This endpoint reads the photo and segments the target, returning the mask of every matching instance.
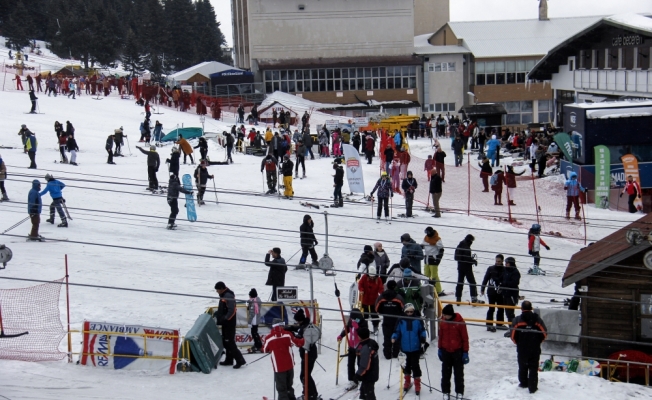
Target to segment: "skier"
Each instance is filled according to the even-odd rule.
[[[344,175],[344,171],[343,167],[339,161],[333,161],[333,169],[335,170],[334,181],[333,185],[335,189],[333,194],[334,200],[333,207],[343,207],[343,201],[342,190]]]
[[[75,132],[75,130],[73,126],[70,122],[71,121],[66,121],[66,131],[65,129],[66,135],[74,134]]]
[[[38,194],[42,196],[49,192],[52,199],[52,202],[50,206],[50,218],[45,221],[54,224],[55,222],[55,207],[62,221],[57,227],[68,227],[67,220],[62,205],[65,201],[62,196],[62,190],[65,188],[65,184],[55,179],[51,174],[47,173],[45,176],[45,180],[47,181],[46,188]]]
[[[360,338],[360,342],[356,349],[356,355],[358,364],[358,368],[356,372],[356,380],[361,382],[360,389],[360,398],[367,400],[376,400],[374,387],[379,377],[378,343],[374,340],[370,338],[370,333],[368,328],[364,327],[359,329],[358,334]]]
[[[421,317],[421,313],[423,304],[423,299],[421,295],[421,279],[422,275],[417,276],[409,267],[403,270],[403,276],[401,280],[397,282],[397,291],[403,298],[406,304],[411,303],[415,308],[416,315]]]
[[[247,302],[247,316],[248,314],[247,322],[251,332],[251,334],[254,344],[248,351],[248,353],[258,353],[262,352],[262,343],[261,338],[258,332],[258,326],[261,320],[262,301],[258,296],[256,289],[252,288],[249,293],[249,299]]]
[[[41,183],[36,179],[32,181],[32,188],[28,195],[28,213],[32,226],[31,231],[28,236],[29,239],[34,240],[38,240],[42,238],[39,234],[40,216],[42,209],[42,202],[41,197],[39,193],[41,188]]]
[[[442,370],[441,389],[444,395],[444,400],[450,400],[451,382],[450,383],[451,376],[454,372],[456,398],[463,398],[464,390],[464,365],[469,363],[469,345],[468,334],[465,322],[459,313],[455,313],[453,305],[449,304],[443,308],[439,334],[438,347],[438,356],[442,364]]]
[[[116,135],[112,134],[107,137],[105,146],[106,152],[107,150],[108,156],[107,163],[110,164],[115,164],[115,162],[113,162],[113,145],[115,140],[115,136]]]
[[[79,165],[76,162],[76,155],[79,150],[78,146],[73,134],[69,134],[66,144],[67,149],[70,153],[70,164],[75,166]]]
[[[30,159],[30,164],[29,169],[37,169],[36,161],[35,160],[38,143],[34,133],[26,129],[26,134],[25,149]]]
[[[212,180],[214,179],[214,175],[209,175],[207,169],[207,160],[202,159],[199,166],[196,169],[193,176],[194,176],[196,184],[198,191],[197,197],[199,205],[204,205],[205,203],[203,199],[206,190],[207,182],[209,178]]]
[[[128,136],[126,135],[125,135],[122,127],[118,128],[120,129],[115,129],[114,132],[114,137],[115,147],[114,156],[118,156],[122,157],[123,155],[121,151],[121,148],[123,144],[123,138]]]
[[[483,186],[484,187],[483,192],[489,192],[489,177],[493,175],[493,171],[492,168],[489,163],[489,159],[485,156],[482,160],[482,164],[481,165],[479,164],[481,168],[480,176],[482,180]]]
[[[484,296],[486,288],[488,299],[488,304],[500,306],[503,305],[503,297],[501,291],[502,281],[505,267],[503,266],[504,257],[501,253],[495,256],[495,264],[487,268],[481,287],[481,295]],[[487,322],[487,331],[496,332],[496,329],[508,329],[504,324],[497,324],[494,328],[494,324]],[[494,317],[495,307],[489,307],[486,316],[486,321],[494,321]],[[497,310],[496,321],[504,322],[504,309],[498,306]]]
[[[292,200],[294,195],[292,184],[292,174],[294,165],[287,153],[284,157],[284,161],[282,165],[281,170],[283,175],[284,193],[285,198]]]
[[[281,248],[275,247],[268,251],[265,257],[265,265],[269,268],[268,277],[265,286],[272,286],[272,293],[271,300],[276,302],[277,298],[276,288],[281,286],[285,286],[285,275],[288,269],[285,260],[281,256]]]
[[[277,177],[277,160],[272,154],[268,154],[261,162],[261,174],[265,169],[266,173],[266,178],[268,189],[269,189],[265,194],[272,194],[276,193]]]
[[[441,218],[441,213],[439,203],[439,201],[442,195],[442,183],[443,181],[439,174],[439,170],[435,170],[431,176],[430,180],[429,191],[433,201],[434,213],[433,218]]]
[[[629,175],[626,182],[622,192],[620,193],[620,197],[622,197],[624,193],[628,193],[628,204],[630,213],[636,213],[638,210],[634,204],[635,198],[641,199],[641,188],[638,182],[633,180],[633,176]]]
[[[375,304],[377,299],[383,292],[384,287],[382,281],[377,275],[375,266],[368,266],[368,273],[364,274],[358,282],[358,288],[361,305],[361,310],[364,314],[365,319],[368,321],[372,321],[374,335],[376,335],[378,331],[378,327],[380,323],[379,317],[375,312]]]
[[[170,158],[166,159],[166,163],[170,164],[168,165],[169,173],[179,176],[179,168],[180,155],[178,147],[173,147],[171,151]]]
[[[570,219],[570,214],[571,206],[574,206],[575,210],[575,220],[581,220],[580,214],[579,195],[580,192],[586,192],[586,189],[578,182],[577,177],[577,173],[571,172],[568,180],[564,183],[564,188],[567,192],[566,219]]]
[[[234,135],[232,134],[226,133],[226,140],[227,160],[231,163],[233,163],[232,154],[233,148],[235,141]],[[185,156],[184,159],[185,161]]]
[[[27,153],[26,145],[28,136],[31,135],[31,131],[27,128],[25,124],[22,124],[20,129],[18,133],[19,136],[21,136],[21,141],[23,145],[24,149],[24,153]]]
[[[542,244],[546,249],[546,250],[550,250],[550,247],[540,238],[541,228],[540,224],[533,224],[531,228],[528,233],[528,252],[533,258],[533,271],[538,272],[540,261],[540,248]]]
[[[412,387],[411,378],[414,377],[415,394],[418,396],[421,390],[421,371],[419,361],[422,350],[421,346],[426,344],[427,334],[422,320],[414,317],[416,313],[415,306],[410,303],[406,303],[404,309],[405,317],[399,318],[392,339],[392,343],[399,342],[401,351],[406,355],[406,361],[403,369],[404,375],[404,380],[403,389],[405,393]]]
[[[380,221],[381,212],[384,207],[385,217],[388,222],[389,220],[389,198],[392,197],[393,199],[393,191],[391,186],[391,182],[388,178],[388,173],[384,171],[381,174],[381,178],[377,182],[370,194],[373,202],[373,195],[378,189],[377,221]]]
[[[37,102],[36,102],[38,98],[36,97],[33,89],[32,88],[29,92],[29,95],[31,103],[31,108],[30,112],[31,114],[35,114],[36,112],[36,106]]]
[[[5,182],[7,175],[6,163],[3,160],[1,154],[0,156],[0,191],[2,195],[2,197],[0,201],[9,201],[5,187]]]
[[[502,288],[503,304],[509,306],[518,305],[519,295],[520,273],[517,268],[513,257],[507,257],[505,260],[505,268],[502,280]],[[508,321],[511,324],[515,317],[514,309],[508,308],[504,310]],[[507,331],[504,336],[506,337],[510,337],[511,333]]]
[[[34,84],[33,86],[34,79],[28,74],[26,78],[28,85],[29,91],[34,91]],[[27,55],[26,56],[27,58]]]
[[[303,145],[303,140],[299,140],[295,148],[296,163],[295,168],[295,179],[299,178],[298,173],[299,165],[303,166],[302,167],[303,173],[302,179],[306,177],[305,168],[305,160],[306,148],[304,144]]]
[[[139,146],[136,146],[143,154],[147,155],[148,176],[149,184],[149,190],[158,190],[159,186],[156,174],[158,171],[160,164],[160,159],[159,155],[156,151],[156,146],[152,145],[149,151],[145,150]]]
[[[337,337],[337,341],[340,342],[346,335],[348,342],[348,349],[347,370],[349,385],[345,388],[348,392],[357,388],[359,383],[355,368],[357,355],[356,350],[360,342],[358,331],[363,327],[368,329],[368,324],[363,315],[357,308],[353,308],[349,315],[349,319],[345,327]]]
[[[303,222],[300,228],[300,241],[302,252],[300,260],[300,264],[306,264],[308,254],[309,252],[312,259],[312,264],[315,268],[319,266],[318,257],[314,247],[319,244],[318,243],[313,232],[314,223],[309,214],[305,214],[303,218]]]
[[[191,162],[191,164],[194,165],[194,162],[192,154],[193,152],[192,147],[184,137],[180,134],[179,135],[179,139],[174,143],[180,145],[180,147],[184,154],[184,162],[182,163],[186,164],[186,160],[189,155]]]
[[[473,235],[468,234],[458,245],[455,251],[454,259],[458,262],[458,276],[455,294],[457,302],[460,302],[463,290],[465,278],[469,282],[471,297],[471,301],[474,303],[484,303],[484,301],[478,300],[477,295],[476,281],[473,272],[473,266],[477,265],[477,260],[472,257],[471,250],[470,248],[475,239]]]
[[[401,252],[401,258],[407,258],[410,262],[411,268],[413,272],[420,274],[422,273],[421,262],[424,258],[424,253],[422,247],[415,242],[407,232],[401,236],[400,240],[403,245]]]
[[[171,173],[169,178],[167,196],[167,201],[170,207],[170,214],[167,229],[171,230],[176,228],[175,221],[179,211],[178,200],[179,192],[192,195],[194,193],[185,189],[181,184],[178,177],[175,173]]]
[[[503,186],[505,182],[505,178],[502,170],[499,169],[495,172],[490,181],[492,190],[494,191],[494,205],[502,205],[502,194]]]
[[[208,144],[205,138],[204,137],[200,137],[198,143],[199,144],[193,148],[195,149],[199,148],[201,157],[202,160],[206,160],[208,149]]]
[[[312,377],[312,372],[318,356],[317,345],[316,343],[312,343],[307,350],[308,364],[308,394],[303,393],[300,399],[311,400],[318,400],[320,397],[317,391],[316,385]],[[306,328],[308,328],[310,324],[310,319],[305,314],[303,309],[299,309],[294,315],[294,321],[299,325],[287,327],[286,330],[294,332],[297,338],[303,338]],[[305,377],[306,373],[305,369],[306,345],[299,347],[300,358],[301,358],[300,380],[304,388],[305,386]]]
[[[436,292],[440,297],[447,295],[442,289],[440,279],[438,275],[438,268],[443,257],[444,251],[444,247],[441,239],[437,231],[433,228],[429,226],[423,231],[426,235],[421,245],[423,248],[424,254],[425,274],[430,280],[434,281]]]
[[[524,388],[528,388],[531,394],[535,393],[538,389],[538,374],[539,360],[541,353],[541,344],[547,337],[547,330],[545,324],[538,314],[534,313],[531,302],[524,300],[521,306],[522,314],[515,318],[512,325],[512,332],[511,336],[512,340],[517,346],[518,371],[519,387]]]
[[[399,317],[403,315],[404,300],[401,295],[396,292],[397,283],[394,281],[387,281],[387,288],[378,298],[375,305],[376,313],[382,315],[383,319],[382,325],[383,337],[383,354],[386,359],[397,358],[399,353],[399,346],[392,341],[391,339]]]
[[[16,90],[24,90],[23,88],[21,76],[17,74],[15,75],[15,79],[11,79],[16,81]]]
[[[275,319],[273,325],[271,332],[264,339],[264,353],[272,353],[272,363],[274,370],[275,387],[278,394],[278,400],[295,400],[293,385],[294,373],[294,359],[292,346],[301,347],[305,344],[304,338],[298,338],[285,330],[283,321]]]
[[[220,299],[218,309],[213,315],[218,326],[222,326],[222,339],[225,351],[225,360],[219,363],[220,365],[227,366],[233,365],[233,369],[238,369],[247,363],[236,345],[235,337],[236,333],[237,312],[234,292],[229,289],[222,281],[218,281],[215,285],[215,289],[219,295]],[[235,360],[235,365],[232,364]]]
[[[377,273],[379,274],[382,282],[385,283],[387,279],[387,272],[390,265],[390,260],[387,254],[383,248],[382,243],[376,242],[373,247],[374,247],[374,252],[373,250],[375,264]]]
[[[406,177],[403,181],[401,187],[404,193],[405,197],[406,211],[406,215],[405,213],[406,218],[412,217],[412,210],[414,198],[414,193],[418,186],[417,180],[413,178],[413,175],[411,171],[408,171]]]

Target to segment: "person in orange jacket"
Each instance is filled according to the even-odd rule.
[[[193,154],[193,150],[192,147],[186,139],[180,134],[179,135],[179,140],[174,143],[179,144],[184,154],[184,162],[182,163],[186,164],[186,160],[189,155],[191,162],[194,166],[194,162],[192,154]]]

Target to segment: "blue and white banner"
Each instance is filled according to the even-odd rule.
[[[359,152],[352,146],[344,143],[342,146],[345,159],[345,166],[347,179],[350,191],[353,193],[360,193],[365,194],[364,180],[363,178],[362,161]]]

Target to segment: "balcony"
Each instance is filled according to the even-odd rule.
[[[625,70],[574,70],[574,89],[587,90],[592,89],[606,91],[613,91],[635,93],[643,93],[648,94],[652,93],[652,71],[644,70],[639,71]]]

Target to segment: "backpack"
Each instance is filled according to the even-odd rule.
[[[490,185],[493,186],[497,185],[498,183],[498,174],[495,174],[491,176],[490,181]]]

